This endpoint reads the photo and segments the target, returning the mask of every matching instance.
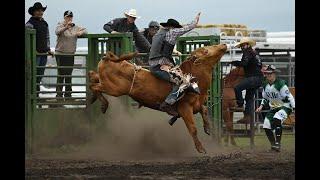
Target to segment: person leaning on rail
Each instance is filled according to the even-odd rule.
[[[32,7],[29,7],[28,12],[32,17],[31,16],[25,26],[27,28],[35,29],[36,31],[36,49],[37,53],[41,53],[43,55],[37,55],[36,58],[36,65],[45,67],[45,66],[47,62],[47,53],[53,56],[53,52],[51,52],[50,47],[50,43],[49,28],[48,23],[44,20],[43,15],[47,7],[43,7],[41,3],[40,2],[36,2]],[[45,68],[36,68],[36,75],[44,75]],[[42,81],[42,77],[37,77],[36,79],[36,83],[38,84]],[[37,84],[36,89],[38,91],[40,91],[40,86],[38,85]],[[36,93],[37,97],[40,96],[38,92]]]
[[[145,37],[141,34],[140,34],[138,29],[136,25],[135,24],[135,20],[141,17],[137,16],[137,12],[135,9],[131,9],[123,14],[127,17],[121,18],[116,18],[110,21],[103,26],[103,29],[108,32],[114,34],[119,33],[132,32],[133,36],[133,39],[135,42],[136,49],[141,51],[142,52],[149,52],[151,45]]]
[[[280,146],[282,131],[282,124],[292,112],[295,108],[295,101],[293,96],[290,92],[289,89],[284,80],[282,80],[276,77],[276,72],[277,70],[275,66],[269,65],[264,72],[266,75],[266,80],[263,86],[263,90],[262,94],[263,98],[260,105],[255,111],[260,113],[264,106],[269,105],[271,109],[267,113],[264,122],[263,127],[270,143],[271,143],[271,150],[280,151]],[[273,129],[275,132],[275,136],[274,138]]]
[[[73,13],[69,10],[64,12],[64,20],[58,23],[55,32],[57,36],[57,43],[55,49],[56,58],[57,66],[71,66],[71,68],[58,68],[57,84],[61,84],[65,83],[65,91],[63,95],[62,88],[63,90],[63,85],[57,85],[56,88],[57,93],[56,97],[62,97],[64,94],[64,97],[71,97],[72,86],[71,85],[72,80],[71,76],[73,71],[72,66],[74,66],[74,57],[66,54],[74,54],[76,51],[77,40],[79,36],[81,36],[87,33],[86,29],[76,25],[73,22]]]

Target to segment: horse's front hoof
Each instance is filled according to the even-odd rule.
[[[202,147],[198,147],[196,148],[198,152],[203,154],[207,154],[206,150]]]
[[[202,154],[207,154],[206,150],[204,149],[199,151],[198,152]]]

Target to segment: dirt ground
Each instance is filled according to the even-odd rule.
[[[266,150],[247,150],[245,151],[237,151],[216,155],[207,155],[195,157],[188,157],[172,159],[134,160],[109,161],[103,160],[90,160],[52,159],[40,159],[34,158],[30,159],[26,159],[26,179],[295,179],[295,156],[294,152],[287,151],[283,151],[279,153],[269,152]]]
[[[273,152],[269,152],[270,145],[264,134],[255,137],[255,142],[256,148],[251,150],[249,144],[249,138],[236,138],[238,147],[225,146],[214,143],[211,137],[205,134],[202,127],[202,122],[198,120],[198,134],[200,139],[207,151],[205,155],[197,153],[192,140],[182,120],[178,120],[173,127],[167,124],[168,117],[158,112],[148,110],[143,108],[139,109],[140,114],[137,113],[133,116],[128,116],[117,101],[113,101],[114,112],[113,110],[106,119],[106,134],[102,133],[93,137],[89,144],[71,146],[69,141],[62,142],[63,145],[55,149],[42,150],[35,148],[33,155],[26,155],[25,166],[25,179],[166,179],[269,179],[295,179],[295,140],[294,136],[284,135],[282,139],[282,151],[279,153]],[[60,141],[65,139],[59,137]],[[76,137],[82,134],[75,134]]]

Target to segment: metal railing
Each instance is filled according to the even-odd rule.
[[[42,53],[38,53],[37,56],[48,56],[49,60],[53,63],[57,59],[55,57],[63,56],[67,56],[74,57],[75,62],[80,60],[75,57],[85,57],[81,61],[80,66],[75,64],[72,66],[59,66],[58,64],[54,65],[46,66],[35,66],[36,71],[42,68],[45,69],[43,75],[35,74],[35,79],[40,78],[43,80],[35,83],[36,89],[36,108],[39,109],[65,108],[86,108],[87,102],[87,96],[88,92],[87,87],[87,65],[86,67],[88,54],[55,54],[54,57],[50,58],[51,56],[47,54]],[[71,75],[59,75],[59,69],[72,69]],[[64,82],[60,83],[58,81],[59,78],[71,78],[69,83]],[[75,70],[81,70],[79,74],[75,74]],[[67,86],[71,87],[71,91],[66,90]],[[44,78],[46,78],[46,81],[50,82],[45,82]],[[70,94],[70,96],[66,96],[66,94]],[[72,82],[76,80],[77,82]]]

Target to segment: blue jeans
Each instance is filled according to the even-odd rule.
[[[244,100],[242,96],[242,91],[245,90],[246,90],[245,101],[246,101],[246,105],[244,114],[252,114],[254,110],[253,103],[253,99],[256,91],[262,84],[263,77],[255,76],[251,77],[247,77],[242,80],[234,89],[238,106],[243,106],[244,102]]]
[[[162,79],[163,80],[167,81],[173,84],[173,85],[172,89],[170,93],[167,97],[165,101],[167,103],[172,105],[173,104],[177,101],[178,96],[176,95],[177,89],[178,91],[179,86],[175,84],[170,81],[170,74],[167,72],[160,69],[161,65],[159,63],[158,65],[150,67],[150,72],[158,78]]]
[[[150,72],[157,77],[166,81],[170,82],[170,77],[169,73],[160,69],[161,65],[159,64],[155,66],[151,66],[150,68]]]
[[[36,65],[39,66],[45,66],[47,62],[47,57],[46,55],[44,56],[36,56]],[[36,75],[44,75],[45,68],[36,68]],[[41,82],[42,78],[43,77],[38,77],[37,76],[36,81],[37,84]],[[40,91],[40,87],[38,84],[36,87],[37,92],[38,91]],[[36,93],[37,95],[38,97],[38,93]]]

